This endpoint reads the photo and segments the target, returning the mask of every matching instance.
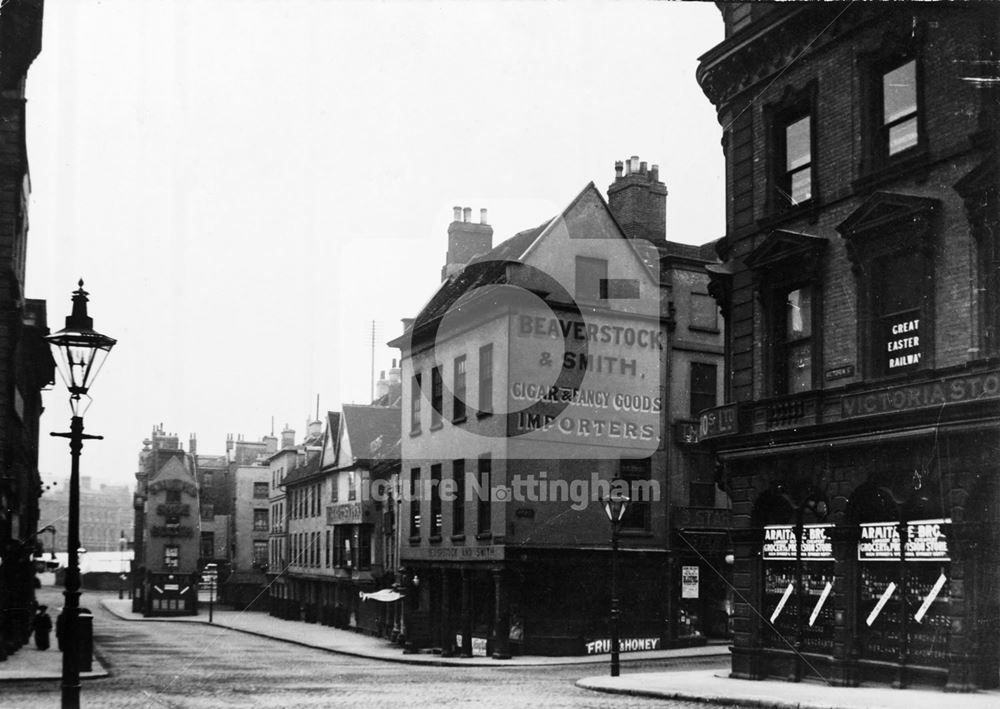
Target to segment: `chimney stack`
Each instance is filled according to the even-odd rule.
[[[659,180],[659,166],[654,163],[651,167],[644,161],[640,161],[638,156],[631,156],[627,161],[615,161],[615,180],[608,188],[608,199],[609,207],[626,235],[633,239],[644,239],[654,244],[661,244],[666,241],[666,200],[668,192],[665,184]]]
[[[189,439],[189,453],[192,457],[197,455],[197,445],[196,434],[191,433]]]
[[[454,221],[448,226],[448,247],[446,255],[446,262],[442,269],[442,282],[450,276],[462,270],[472,259],[489,251],[492,247],[493,228],[487,222],[487,211],[484,207],[480,209],[480,221],[476,224],[472,219],[472,207],[453,207]]]
[[[380,399],[388,394],[389,390],[389,382],[386,376],[385,370],[381,370],[379,379],[376,384],[376,388],[375,393],[376,399]]]
[[[287,423],[281,435],[281,445],[282,449],[294,448],[295,444],[295,431],[289,428]]]

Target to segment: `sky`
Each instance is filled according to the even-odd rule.
[[[724,161],[715,111],[694,80],[698,57],[723,39],[722,18],[712,2],[338,2],[314,0],[49,0],[45,7],[42,51],[27,75],[27,141],[32,185],[26,296],[47,300],[50,329],[61,329],[78,279],[84,278],[96,329],[118,340],[93,388],[85,429],[106,439],[85,443],[80,472],[98,482],[132,485],[143,440],[157,424],[186,441],[195,433],[200,454],[224,454],[227,433],[254,440],[290,425],[301,436],[314,413],[370,400],[373,320],[376,376],[399,354],[384,344],[401,332],[401,318],[414,317],[439,284],[453,206],[487,208],[495,244],[560,212],[592,180],[603,194],[614,178],[614,162],[635,155],[659,168],[668,190],[668,239],[702,244],[724,234]],[[67,441],[46,435],[69,426],[68,394],[59,379],[45,395],[39,466],[45,481],[64,481],[70,471]]]

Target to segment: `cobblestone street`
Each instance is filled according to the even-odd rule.
[[[96,603],[85,602],[95,613],[95,642],[99,658],[112,676],[83,682],[82,706],[116,708],[149,707],[178,707],[204,709],[223,707],[441,706],[446,707],[478,706],[613,707],[649,706],[694,707],[702,704],[669,703],[659,700],[597,694],[575,687],[573,682],[580,677],[601,672],[597,665],[494,668],[426,667],[353,658],[200,624],[127,622],[114,617]],[[58,681],[5,683],[0,694],[0,709],[29,709],[59,705]],[[686,670],[724,665],[719,658],[672,660],[670,666]],[[624,672],[666,670],[664,662],[625,663]]]

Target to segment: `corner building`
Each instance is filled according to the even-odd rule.
[[[998,535],[1000,439],[1000,318],[997,139],[999,109],[996,64],[1000,11],[990,4],[720,4],[726,39],[701,57],[697,80],[718,111],[726,162],[727,234],[718,249],[724,264],[711,267],[713,290],[726,320],[727,404],[700,414],[700,439],[714,451],[731,498],[736,592],[733,677],[820,678],[843,686],[882,681],[900,687],[929,682],[957,692],[997,686],[1000,667],[1000,539]]]
[[[598,497],[607,497],[612,479],[630,484],[633,500],[621,525],[621,571],[622,637],[635,648],[661,647],[672,636],[666,456],[668,370],[664,360],[671,320],[668,286],[661,281],[660,258],[669,249],[664,230],[666,190],[656,170],[634,158],[616,183],[636,183],[625,204],[613,195],[611,208],[591,182],[559,215],[490,249],[477,241],[477,255],[465,264],[452,264],[452,243],[443,285],[392,345],[401,348],[403,422],[401,450],[400,563],[403,568],[405,637],[408,645],[440,648],[444,654],[508,656],[515,654],[569,655],[600,651],[610,636],[610,526]],[[463,234],[462,210],[456,208],[456,220],[449,229],[450,242]]]

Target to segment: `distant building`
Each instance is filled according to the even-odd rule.
[[[45,301],[27,299],[25,279],[30,183],[26,142],[26,112],[25,85],[28,68],[41,50],[43,0],[13,0],[4,3],[0,28],[0,661],[19,649],[30,637],[35,578],[32,555],[36,548],[39,517],[38,502],[42,487],[37,465],[39,420],[42,410],[41,390],[53,381],[54,363],[44,336],[48,334]],[[69,422],[70,410],[63,404],[55,420]]]
[[[134,597],[133,609],[147,615],[193,615],[197,613],[197,588],[199,571],[200,531],[199,494],[193,459],[181,449],[176,434],[167,434],[159,427],[154,428],[151,438],[144,441],[144,449],[140,455],[135,498],[136,522],[135,526],[136,554],[133,570]]]
[[[717,250],[725,263],[712,267],[712,287],[727,321],[726,404],[700,413],[701,439],[717,456],[721,479],[732,499],[735,607],[732,677],[819,679],[834,684],[937,684],[955,692],[997,687],[1000,682],[1000,267],[1000,78],[997,67],[1000,8],[992,3],[720,3],[726,38],[702,56],[697,80],[718,111],[727,179],[727,231]]]
[[[132,507],[132,493],[127,485],[115,485],[101,484],[95,489],[89,476],[82,476],[80,480],[80,544],[88,552],[120,552],[122,536],[131,544],[134,524],[134,511]],[[68,480],[45,493],[40,500],[40,526],[52,525],[57,530],[53,541],[49,534],[41,536],[46,551],[67,551],[67,544],[69,492]],[[54,549],[49,548],[54,540]]]

